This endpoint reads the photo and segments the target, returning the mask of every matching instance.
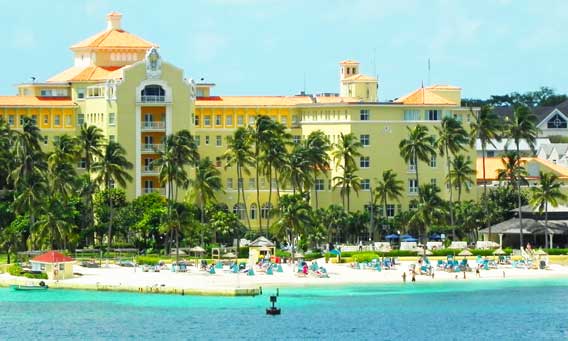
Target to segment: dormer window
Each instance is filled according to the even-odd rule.
[[[547,126],[549,128],[555,129],[562,128],[567,128],[567,123],[565,119],[561,116],[559,114],[555,114],[549,121],[548,119]]]
[[[141,92],[141,96],[142,102],[165,102],[165,91],[161,86],[157,85],[147,85]]]

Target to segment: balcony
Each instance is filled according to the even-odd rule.
[[[143,144],[142,147],[142,153],[157,153],[164,150],[164,145],[162,144]]]
[[[151,165],[145,165],[142,170],[142,174],[149,175],[154,175],[159,174],[159,170],[153,166]]]
[[[165,103],[165,96],[161,95],[142,95],[141,98],[141,102],[144,103]]]
[[[143,193],[145,194],[154,193],[158,193],[162,195],[165,195],[165,188],[143,188]]]
[[[141,125],[141,130],[144,131],[161,131],[165,130],[165,121],[143,121]]]

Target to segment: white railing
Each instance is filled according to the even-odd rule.
[[[141,101],[144,103],[161,103],[165,102],[165,96],[161,95],[142,95],[141,97]]]
[[[165,122],[163,121],[143,121],[142,124],[142,130],[164,130],[165,128]]]
[[[165,188],[143,188],[144,195],[145,194],[154,193],[158,193],[162,195],[165,195]]]
[[[153,153],[159,151],[163,151],[164,145],[162,144],[143,144],[142,149],[143,152],[151,152]]]
[[[151,165],[147,165],[143,167],[142,173],[158,173],[159,171]]]
[[[415,173],[416,171],[416,166],[411,164],[409,164],[408,167],[408,172],[411,173]]]

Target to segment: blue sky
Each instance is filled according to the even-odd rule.
[[[344,59],[358,59],[362,64],[362,72],[379,76],[379,97],[381,101],[399,97],[428,81],[427,60],[431,59],[431,83],[459,85],[463,87],[463,97],[486,97],[492,94],[533,90],[544,85],[552,87],[561,93],[568,93],[568,52],[566,20],[568,1],[492,0],[461,1],[441,0],[387,0],[311,1],[235,0],[186,1],[96,0],[24,1],[0,0],[1,39],[3,43],[0,67],[0,95],[15,94],[14,84],[28,81],[31,75],[42,81],[72,65],[72,56],[68,46],[105,29],[105,14],[114,9],[124,14],[123,28],[160,45],[162,58],[184,69],[187,77],[216,82],[215,94],[224,95],[285,95],[298,93],[304,86],[304,74],[307,92],[338,92],[338,62]]]

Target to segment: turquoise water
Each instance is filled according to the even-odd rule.
[[[225,340],[259,338],[296,340],[300,339],[423,340],[568,340],[568,279],[554,280],[456,282],[313,288],[281,288],[277,306],[282,307],[282,315],[275,317],[265,315],[264,309],[269,305],[267,296],[275,291],[266,288],[262,297],[206,297],[56,290],[44,292],[22,292],[0,289],[0,339],[85,339],[126,339],[165,340],[176,339]]]

